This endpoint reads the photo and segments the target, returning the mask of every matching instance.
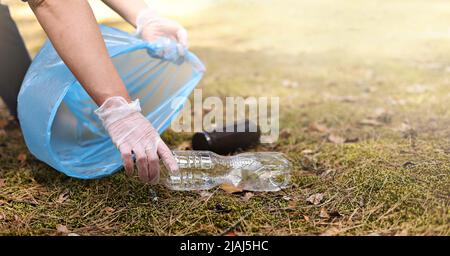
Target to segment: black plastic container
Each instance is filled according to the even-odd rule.
[[[192,139],[192,146],[194,150],[206,150],[214,152],[218,154],[225,155],[236,151],[240,149],[245,149],[255,145],[259,143],[261,134],[259,127],[255,124],[247,120],[243,120],[231,125],[233,129],[229,126],[223,127],[222,132],[215,130],[211,132],[206,132],[206,131],[195,133]],[[227,132],[227,128],[233,131],[231,132]]]

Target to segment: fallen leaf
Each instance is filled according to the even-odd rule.
[[[108,214],[110,215],[111,214],[115,212],[115,209],[111,207],[107,207],[103,209],[105,210],[104,211]]]
[[[345,139],[342,137],[334,134],[330,134],[328,137],[328,141],[333,143],[336,144],[341,144],[345,143]]]
[[[322,218],[329,219],[330,217],[330,216],[327,211],[326,208],[322,207],[320,210],[320,212],[319,216]]]
[[[311,123],[308,128],[309,128],[310,132],[311,131],[323,133],[327,133],[329,131],[328,127],[325,126],[325,125],[314,122],[315,123]]]
[[[306,199],[306,201],[312,204],[317,205],[323,200],[323,193],[317,193],[315,194],[314,194],[310,196]]]
[[[246,192],[243,197],[244,202],[245,201],[248,201],[255,195],[251,192]]]
[[[225,192],[230,194],[243,192],[243,189],[235,186],[231,184],[225,183],[221,185],[220,184],[220,188],[225,191]]]
[[[237,236],[236,232],[233,230],[228,232],[224,235],[227,236]]]
[[[56,226],[56,230],[60,233],[65,234],[71,233],[70,232],[66,226],[59,224],[57,224]]]
[[[4,179],[0,179],[0,188],[4,186],[5,186],[5,180]]]
[[[68,192],[64,192],[59,195],[57,200],[55,201],[60,204],[61,204],[69,197]]]
[[[26,153],[19,153],[17,157],[17,161],[18,160],[22,163],[26,161],[27,157]]]
[[[6,131],[4,129],[0,129],[0,137],[6,137],[7,135]]]
[[[289,129],[283,129],[280,131],[279,138],[284,139],[288,139],[291,135],[291,133]]]
[[[306,149],[300,152],[303,154],[311,154],[315,153],[315,151],[310,149]]]
[[[293,210],[297,207],[297,201],[295,200],[291,200],[290,202],[289,200],[288,207],[286,208]]]
[[[359,138],[357,137],[349,137],[351,138],[347,138],[345,139],[345,143],[355,143],[359,141]]]
[[[8,125],[9,121],[4,119],[1,119],[0,122],[0,129],[2,129],[6,127]]]
[[[408,230],[404,229],[405,230],[402,230],[399,232],[394,235],[396,236],[408,236]]]
[[[68,233],[67,236],[81,236],[79,234],[75,233]]]
[[[320,236],[335,236],[341,232],[341,230],[335,227],[330,227],[332,228],[327,229],[324,233],[320,234]]]
[[[308,222],[310,222],[310,217],[306,215],[303,215],[304,220]]]

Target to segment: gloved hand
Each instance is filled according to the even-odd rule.
[[[136,22],[136,34],[140,36],[145,40],[152,42],[156,42],[160,37],[165,37],[178,43],[178,48],[180,53],[184,55],[184,49],[187,49],[188,45],[188,38],[187,31],[177,22],[160,16],[153,10],[149,8],[141,11],[137,17]]]
[[[178,171],[178,166],[170,150],[167,146],[161,139],[158,133],[147,119],[142,115],[138,99],[129,104],[123,97],[115,96],[107,99],[95,112],[100,119],[115,145],[119,150],[123,160],[126,173],[130,175],[133,174],[134,166],[132,152],[134,153],[139,177],[141,181],[154,184],[159,182],[159,159],[160,157],[168,171],[173,173]]]

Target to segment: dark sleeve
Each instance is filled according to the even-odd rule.
[[[0,96],[9,108],[11,114],[15,116],[17,115],[17,96],[19,92],[21,84],[29,65],[31,61],[20,34],[14,22],[11,17],[7,6],[3,5],[0,5],[0,33],[1,37],[0,42]]]

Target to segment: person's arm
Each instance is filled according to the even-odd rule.
[[[28,0],[29,4],[52,43],[61,58],[79,81],[83,87],[92,98],[99,106],[107,99],[113,96],[121,96],[130,102],[130,98],[124,84],[114,66],[108,54],[98,26],[92,10],[87,1],[81,0]]]
[[[150,122],[142,115],[138,100],[131,102],[125,86],[110,58],[94,15],[87,1],[83,0],[28,0],[29,4],[59,55],[94,101],[100,106],[95,112],[99,117],[108,133],[121,154],[126,172],[132,175],[134,167],[133,154],[135,158],[140,179],[145,182],[157,182],[159,175],[159,158],[161,158],[169,171],[177,171],[178,166],[170,150],[162,141]]]

